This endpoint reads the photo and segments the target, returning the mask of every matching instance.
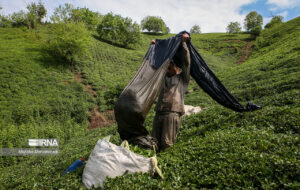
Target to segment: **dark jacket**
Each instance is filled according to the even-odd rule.
[[[180,50],[180,54],[182,66],[182,72],[179,74],[175,75],[171,77],[166,76],[165,79],[164,84],[161,90],[159,95],[157,104],[155,108],[156,113],[157,112],[177,112],[181,115],[185,114],[184,113],[184,96],[186,89],[187,89],[190,77],[190,55],[189,50],[186,43],[184,41],[182,44],[182,48],[178,49]]]

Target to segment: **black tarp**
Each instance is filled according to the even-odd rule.
[[[125,89],[123,91],[116,103],[115,108],[115,114],[118,125],[118,131],[122,140],[127,139],[131,139],[140,136],[146,136],[148,133],[146,129],[143,125],[145,118],[156,98],[161,88],[165,78],[166,70],[172,58],[177,65],[177,66],[181,67],[177,51],[181,47],[182,35],[187,31],[183,31],[175,36],[168,39],[157,39],[155,44],[151,45],[147,52],[142,65]],[[200,87],[215,100],[220,104],[235,111],[239,112],[252,111],[260,108],[261,107],[249,102],[245,108],[231,95],[220,81],[214,74],[207,65],[204,60],[191,43],[191,40],[187,40],[187,45],[189,49],[191,58],[191,68],[190,73]]]

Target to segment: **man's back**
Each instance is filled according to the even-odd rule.
[[[165,77],[165,81],[161,91],[159,95],[158,101],[156,106],[155,109],[156,112],[177,112],[181,115],[185,114],[184,113],[184,95],[188,85],[189,80],[190,66],[190,58],[189,51],[187,47],[186,43],[183,43],[180,52],[182,59],[182,73],[171,76],[167,76]]]
[[[181,73],[171,77],[165,77],[165,82],[163,87],[160,93],[157,104],[155,108],[156,113],[157,112],[177,112],[181,114],[181,115],[184,114],[184,94],[185,90],[187,87],[188,83],[184,83],[182,79],[182,73]]]
[[[180,116],[184,114],[184,97],[185,91],[188,85],[190,72],[190,56],[188,48],[184,41],[179,49],[180,57],[182,65],[182,71],[179,75],[179,68],[174,65],[173,63],[169,65],[163,86],[160,93],[157,104],[155,109],[156,113],[153,124],[152,132],[152,136],[158,141],[158,146],[160,150],[164,150],[164,149],[173,145],[177,137],[181,121]]]

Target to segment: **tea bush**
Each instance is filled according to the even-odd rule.
[[[83,85],[78,83],[73,79],[73,75],[65,64],[65,60],[58,58],[54,58],[45,53],[41,50],[44,44],[42,39],[47,35],[44,30],[48,29],[46,27],[39,30],[24,30],[21,28],[4,28],[0,30],[0,40],[2,45],[0,47],[0,58],[1,62],[0,69],[0,103],[0,147],[24,147],[28,142],[27,138],[46,138],[53,137],[57,138],[62,142],[83,133],[86,129],[89,115],[88,111],[93,107],[89,94],[83,89]],[[0,167],[10,165],[14,163],[11,159],[18,160],[20,158],[5,157],[1,157]]]
[[[262,32],[255,42],[255,48],[246,61],[240,65],[235,64],[249,40],[249,35],[245,34],[234,35],[222,34],[198,34],[192,36],[192,42],[224,85],[243,105],[249,101],[262,105],[263,109],[253,112],[237,113],[219,105],[201,90],[197,88],[197,84],[192,79],[189,88],[194,90],[186,95],[185,103],[207,108],[198,114],[183,118],[178,138],[174,146],[157,154],[159,165],[165,177],[164,181],[155,175],[137,173],[132,175],[125,175],[105,181],[105,189],[245,189],[300,189],[299,112],[300,95],[299,86],[300,63],[299,52],[300,48],[299,27],[300,17],[288,22]],[[61,64],[54,65],[54,59],[46,56],[48,64],[44,62],[45,58],[39,50],[39,41],[32,41],[32,36],[43,36],[43,32],[1,29],[0,41],[8,48],[0,47],[0,61],[6,60],[5,64],[1,64],[1,128],[0,138],[6,147],[15,147],[15,144],[23,145],[19,137],[34,137],[42,135],[59,136],[59,140],[63,139],[59,147],[59,155],[44,157],[0,157],[0,179],[1,189],[78,189],[82,187],[81,179],[83,167],[65,176],[61,176],[62,172],[77,159],[83,157],[87,160],[98,139],[111,134],[111,143],[120,144],[116,123],[111,127],[86,131],[88,112],[94,101],[108,110],[120,91],[129,81],[140,65],[151,39],[166,38],[172,35],[155,36],[143,34],[141,44],[137,50],[120,48],[94,39],[90,47],[91,57],[79,57],[77,61],[83,76],[83,83],[92,85],[97,92],[95,100],[84,91],[81,84],[72,82],[72,74]],[[155,112],[152,108],[145,122],[146,127],[150,132]],[[155,153],[130,146],[131,150],[150,158]],[[234,46],[238,51],[230,51]],[[66,85],[63,80],[69,81]]]

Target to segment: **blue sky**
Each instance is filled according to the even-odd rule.
[[[254,2],[243,6],[242,5],[240,12],[241,14],[250,12],[250,11],[254,10],[261,14],[265,20],[265,21],[269,22],[272,16],[279,15],[283,16],[284,17],[284,21],[287,21],[297,17],[300,16],[300,1],[295,0],[297,1],[276,0],[258,0]]]
[[[111,11],[116,14],[120,14],[124,17],[129,17],[138,23],[146,16],[150,15],[163,17],[162,18],[174,34],[183,30],[189,30],[193,25],[198,24],[201,28],[202,32],[226,32],[226,26],[232,21],[237,21],[243,26],[245,16],[251,11],[256,11],[264,17],[264,25],[268,23],[271,19],[271,15],[280,15],[284,16],[284,21],[290,20],[296,17],[300,16],[300,0],[42,0],[48,12],[47,19],[49,19],[54,10],[58,5],[66,3],[72,4],[76,7],[86,7],[92,10],[105,14]],[[21,10],[25,10],[26,5],[33,1],[38,3],[38,0],[0,0],[0,6],[3,8],[0,14],[10,14]]]

